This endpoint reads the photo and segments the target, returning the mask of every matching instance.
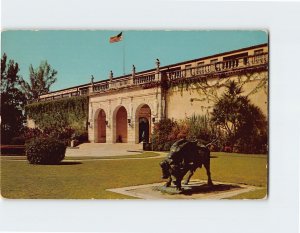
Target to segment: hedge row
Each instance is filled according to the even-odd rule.
[[[28,117],[33,120],[40,129],[51,128],[69,127],[74,129],[77,131],[81,131],[86,130],[86,124],[88,120],[88,96],[77,96],[79,97],[74,97],[44,102],[33,103],[26,106],[25,111]]]

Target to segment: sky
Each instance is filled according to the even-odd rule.
[[[179,62],[216,54],[268,42],[268,36],[266,32],[262,31],[222,31],[218,30],[214,31],[123,31],[123,40],[116,43],[109,43],[109,38],[120,33],[122,31],[80,30],[42,30],[40,31],[19,30],[15,31],[5,31],[1,33],[1,57],[5,52],[8,58],[13,60],[19,64],[20,69],[19,74],[26,80],[28,80],[30,63],[36,69],[42,61],[47,60],[50,65],[58,72],[56,81],[51,88],[51,91],[62,89],[82,84],[89,83],[91,79],[91,74],[95,77],[94,82],[108,78],[111,69],[115,77],[123,75],[123,56],[125,63],[125,74],[131,73],[133,63],[137,72],[149,69],[155,68],[155,61],[158,57],[162,66],[168,65]]]

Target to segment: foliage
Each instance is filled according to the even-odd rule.
[[[173,143],[180,139],[188,139],[193,140],[197,139],[200,143],[207,144],[212,141],[218,136],[219,141],[216,143],[220,144],[214,147],[213,150],[218,150],[218,148],[222,148],[222,135],[219,131],[211,122],[208,116],[194,115],[190,117],[180,121],[176,121],[168,119],[162,120],[155,124],[153,133],[152,138],[153,150],[157,150],[168,151]]]
[[[205,115],[204,116],[200,115],[192,115],[192,116],[186,119],[186,124],[190,125],[189,126],[189,133],[188,138],[191,139],[197,139],[202,141],[202,143],[206,144],[213,140],[214,139],[218,133],[217,132],[216,128],[214,126],[211,122],[209,116]]]
[[[26,113],[30,119],[33,119],[36,124],[41,130],[47,134],[54,136],[59,139],[70,139],[73,134],[77,137],[82,139],[87,137],[86,123],[88,119],[88,97],[84,96],[79,96],[70,98],[62,99],[46,102],[41,102],[29,104],[25,108]]]
[[[75,133],[71,136],[74,136],[73,139],[78,141],[79,145],[81,143],[88,142],[88,133],[85,129],[84,131],[79,131],[73,132]]]
[[[215,105],[212,114],[212,122],[221,128],[226,134],[227,145],[239,152],[254,153],[260,152],[267,144],[267,122],[265,117],[259,108],[250,103],[248,97],[242,95],[242,87],[237,85],[235,82],[231,81],[223,95]]]
[[[162,149],[162,151],[169,151],[171,147],[175,142],[171,141],[167,141],[169,142],[164,143]]]
[[[25,154],[25,146],[23,145],[1,145],[1,155],[10,156],[19,156],[19,155],[21,156]]]
[[[21,136],[13,137],[11,140],[11,144],[14,145],[24,145],[25,143],[25,139],[23,135],[19,135]]]
[[[28,143],[26,144],[25,151],[27,158],[28,162],[32,164],[57,164],[62,160],[64,159],[65,155],[66,148],[63,142],[53,138],[35,138]]]
[[[182,96],[184,90],[185,91],[192,90],[196,90],[200,96],[205,96],[204,100],[209,101],[216,103],[220,97],[218,93],[218,89],[225,87],[230,83],[230,79],[226,77],[233,75],[231,74],[214,75],[198,76],[187,78],[178,78],[174,80],[169,80],[163,87],[167,89],[171,87],[171,88],[179,90]],[[253,88],[249,93],[248,96],[252,95],[262,90],[267,94],[268,90],[268,74],[266,73],[264,74],[260,72],[265,69],[263,69],[259,69],[255,71],[247,72],[244,70],[235,71],[236,75],[237,75],[238,81],[242,86],[255,80],[260,80]],[[214,79],[214,82],[208,82],[209,79]]]
[[[11,143],[11,138],[18,136],[22,132],[25,119],[22,110],[25,104],[25,98],[24,94],[20,90],[20,76],[18,75],[19,69],[18,63],[16,63],[12,60],[7,61],[7,57],[5,53],[4,53],[1,59],[1,83],[0,87],[1,97],[1,143],[6,144]]]
[[[171,131],[169,135],[167,135],[167,139],[166,142],[168,141],[173,142],[177,141],[179,139],[187,138],[189,130],[189,125],[184,121],[174,121],[174,124]]]
[[[160,121],[154,124],[154,128],[152,136],[152,140],[153,150],[159,150],[159,151],[163,150],[164,143],[168,142],[169,140],[169,136],[171,133],[173,129],[177,124],[174,120],[168,119],[161,119]]]
[[[24,131],[24,136],[25,142],[29,142],[32,139],[36,138],[47,137],[47,136],[43,134],[43,133],[40,129],[36,128],[28,128],[26,127]]]
[[[50,64],[49,65],[47,61],[42,61],[38,68],[34,69],[32,65],[30,65],[29,70],[29,82],[28,82],[23,79],[21,79],[21,86],[26,96],[27,100],[39,99],[38,98],[39,96],[43,94],[47,94],[49,91],[50,87],[56,80],[57,71],[52,68]]]

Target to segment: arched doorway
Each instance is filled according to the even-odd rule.
[[[101,143],[105,143],[106,141],[106,115],[103,109],[99,109],[101,110],[98,110],[98,114],[96,114],[95,129],[95,142]]]
[[[143,141],[145,142],[149,142],[151,130],[151,111],[150,107],[146,104],[142,104],[137,108],[136,113],[136,137],[136,143],[139,143]]]
[[[117,109],[115,120],[116,127],[115,142],[120,143],[127,143],[128,141],[127,135],[128,131],[127,120],[127,112],[125,108],[125,107],[122,106]]]

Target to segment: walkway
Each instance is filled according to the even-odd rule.
[[[117,156],[132,155],[142,153],[142,145],[140,144],[115,143],[114,144],[102,143],[101,143],[85,143],[80,145],[76,148],[67,148],[66,153],[66,157],[82,157],[86,156],[91,157],[98,157],[113,156]]]

